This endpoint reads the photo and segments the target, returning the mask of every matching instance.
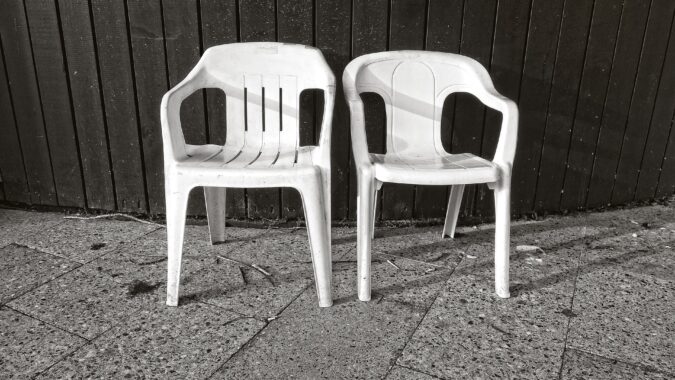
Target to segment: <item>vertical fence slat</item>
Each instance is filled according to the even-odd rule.
[[[579,91],[586,49],[586,45],[593,8],[593,0],[584,0],[573,2],[566,2],[563,12],[556,62],[546,120],[542,152],[540,160],[535,203],[535,210],[558,210],[560,205],[560,191],[563,185],[565,165],[571,134],[572,127]]]
[[[201,0],[201,15],[202,41],[204,49],[221,44],[237,42],[238,35],[237,24],[237,18],[238,10],[235,2],[216,0]],[[219,89],[206,89],[207,116],[209,131],[209,141],[213,144],[224,144],[226,137],[226,108],[225,104],[226,98],[225,94]],[[227,216],[234,218],[246,218],[245,192],[243,189],[232,188],[227,190]]]
[[[475,59],[489,70],[491,55],[497,0],[490,0],[480,2],[466,1],[464,5],[460,53]],[[452,134],[452,152],[457,153],[465,152],[480,155],[482,148],[482,139],[486,108],[479,100],[472,95],[459,93],[456,100]],[[468,186],[463,198],[461,211],[463,215],[472,214],[477,196],[479,200],[481,193],[476,191],[477,186]]]
[[[97,61],[92,24],[88,2],[84,0],[59,1],[59,10],[61,18],[67,67],[69,76],[74,114],[78,137],[84,176],[84,181],[88,206],[97,209],[115,210],[116,205],[105,123],[102,106],[98,75]]]
[[[389,50],[422,50],[424,46],[425,35],[426,1],[422,0],[392,0],[391,4],[389,46]],[[413,216],[415,197],[415,188],[409,185],[386,183],[382,189],[382,217],[386,219],[408,219]]]
[[[347,218],[348,214],[349,175],[348,170],[349,166],[349,146],[350,142],[349,125],[349,112],[345,102],[340,78],[343,71],[350,58],[350,51],[351,37],[350,32],[351,2],[347,0],[316,0],[316,31],[316,46],[321,49],[329,65],[335,74],[337,87],[332,127],[332,218],[338,220]]]
[[[296,43],[307,45],[313,45],[313,0],[277,0],[277,21],[278,41]],[[314,141],[314,116],[315,106],[314,97],[308,94],[300,98],[300,124],[299,129],[300,141]],[[281,217],[285,219],[297,219],[303,215],[301,198],[297,190],[285,187],[281,192]]]
[[[658,197],[671,196],[675,191],[675,132],[672,130],[675,129],[675,118],[675,112],[671,117],[670,128],[670,132],[666,149],[663,159],[658,183],[655,196]]]
[[[40,98],[38,90],[26,16],[22,1],[18,0],[3,1],[3,8],[0,14],[0,33],[4,53],[5,65],[11,98],[14,109],[18,134],[23,150],[23,157],[30,194],[30,202],[34,204],[57,205],[57,196],[55,190],[47,139],[45,131]]]
[[[137,99],[145,166],[149,208],[151,214],[161,214],[165,211],[164,192],[163,155],[159,107],[162,97],[168,88],[162,25],[162,14],[159,0],[128,0],[128,17],[132,48],[132,57],[134,64],[134,75],[136,83]]]
[[[673,19],[673,13],[675,9],[675,2],[664,0],[653,0],[644,40],[644,46],[638,67],[635,88],[621,147],[614,186],[611,199],[612,204],[618,204],[633,201],[641,163],[647,140],[650,123],[653,113],[669,37],[668,31]],[[670,66],[667,70],[673,70]]]
[[[519,101],[520,120],[518,145],[513,173],[512,185],[515,190],[513,194],[513,209],[515,213],[525,213],[533,211],[533,207],[539,160],[541,152],[547,106],[549,99],[559,33],[563,0],[534,0],[532,6]]]
[[[649,199],[655,196],[664,157],[669,136],[672,132],[671,125],[675,108],[675,70],[671,69],[675,66],[675,21],[671,21],[670,36],[655,104],[650,125],[649,132],[641,166],[635,198],[636,200]]]
[[[582,208],[585,203],[595,146],[603,112],[608,86],[616,40],[622,9],[622,5],[614,0],[596,0],[592,18],[584,65],[574,121],[571,140],[568,154],[560,206],[563,210]]]
[[[4,52],[0,50],[0,136],[0,173],[2,180],[3,192],[6,200],[11,201],[25,203],[30,203],[31,199],[25,171],[21,148],[9,90],[9,86],[7,81]]]
[[[27,1],[26,6],[26,11],[31,34],[32,45],[45,125],[50,151],[55,184],[58,196],[58,202],[59,206],[86,207],[81,167],[71,106],[67,75],[64,65],[63,51],[55,1]]]
[[[586,202],[587,207],[607,206],[611,200],[611,190],[614,182],[621,144],[634,94],[637,69],[642,46],[646,23],[651,1],[637,0],[626,0],[624,6],[607,96],[595,152],[593,167]]]
[[[367,54],[387,50],[388,20],[388,0],[355,0],[353,4],[352,17],[352,49],[351,54],[353,58]],[[386,117],[382,102],[378,95],[370,94],[364,94],[362,98],[365,111],[365,124],[368,148],[371,153],[383,153],[385,149]],[[350,149],[349,218],[355,219],[357,210],[356,200],[357,178],[356,169],[353,162],[353,154]],[[381,215],[381,203],[378,203],[376,219]],[[379,194],[376,202],[381,202],[381,194]]]
[[[170,88],[181,82],[198,62],[200,57],[200,38],[199,15],[197,5],[197,0],[162,0],[163,10],[164,33],[169,84]],[[203,91],[197,91],[184,100],[181,105],[180,114],[182,128],[186,143],[198,145],[207,143],[207,132],[205,116]],[[202,188],[198,187],[192,190],[188,203],[188,215],[205,215],[205,203]]]
[[[95,30],[102,90],[115,183],[118,209],[127,212],[147,212],[146,190],[142,155],[139,132],[130,49],[124,0],[92,0],[92,13]]]
[[[516,1],[498,1],[491,61],[489,69],[495,88],[503,95],[515,101],[519,98],[519,94],[525,47],[531,4],[531,0],[520,0]],[[488,108],[485,118],[481,151],[481,156],[487,159],[492,159],[495,152],[502,121],[501,114]],[[485,186],[480,186],[477,190],[475,213],[479,216],[494,216],[494,200],[492,192]]]
[[[275,0],[253,0],[240,2],[240,34],[242,42],[267,41],[276,41],[276,25]],[[280,198],[278,189],[247,189],[248,209],[248,214],[249,218],[258,218],[275,219],[280,217]]]

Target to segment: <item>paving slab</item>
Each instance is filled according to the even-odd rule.
[[[418,371],[413,370],[396,365],[392,368],[388,374],[385,379],[388,380],[429,380],[438,379],[437,377],[422,373]]]
[[[109,329],[115,324],[124,321],[127,316],[142,306],[138,298],[131,297],[127,286],[117,283],[108,275],[103,273],[91,265],[84,265],[8,303],[10,307],[87,339],[92,339]]]
[[[83,347],[63,361],[52,367],[40,377],[45,379],[62,378],[132,378],[155,379],[206,379],[224,362],[264,326],[263,322],[250,318],[245,318],[209,305],[199,304],[192,304],[176,308],[166,307],[162,302],[157,302],[128,316],[123,324],[118,325],[98,338],[94,342]]]
[[[608,269],[596,268],[590,270],[584,268],[578,278],[570,330],[568,338],[568,347],[577,348],[587,352],[631,363],[652,367],[665,372],[675,373],[675,287],[675,283],[650,276]]]
[[[624,379],[639,380],[662,380],[675,378],[675,374],[659,372],[647,367],[621,362],[617,360],[586,353],[575,349],[567,349],[561,374],[561,379],[570,380],[583,380],[587,379],[606,380]]]
[[[224,365],[213,378],[383,378],[424,314],[424,309],[416,306],[433,302],[434,293],[420,288],[440,286],[443,282],[431,281],[427,284],[421,278],[414,300],[409,298],[404,288],[410,280],[408,271],[396,269],[384,260],[377,260],[373,264],[374,281],[382,285],[378,291],[382,297],[367,303],[356,300],[356,267],[348,262],[335,264],[333,282],[335,302],[332,308],[317,308],[315,290],[310,287],[274,320],[249,344]],[[401,258],[396,263],[405,268],[419,263],[403,263]],[[436,272],[427,273],[421,269],[425,276],[439,276]],[[427,269],[436,268],[426,264]]]
[[[81,263],[86,263],[115,250],[121,245],[140,237],[158,228],[157,226],[131,221],[124,221],[100,219],[94,220],[81,220],[69,219],[53,227],[22,238],[17,242],[23,245],[68,258]]]
[[[397,364],[442,378],[490,378],[494,377],[511,378],[551,378],[557,376],[564,347],[571,296],[544,290],[529,290],[509,299],[500,299],[494,293],[492,284],[485,284],[484,279],[473,275],[457,276],[453,275],[406,346]]]
[[[12,378],[29,378],[46,369],[87,342],[83,339],[62,330],[5,307],[0,307],[0,375],[3,379]]]
[[[51,213],[0,208],[0,247],[19,241],[24,237],[39,233],[64,221],[62,213]]]
[[[80,264],[70,260],[14,244],[10,244],[0,249],[0,278],[2,278],[0,285],[0,305],[4,304],[67,272],[80,266]]]

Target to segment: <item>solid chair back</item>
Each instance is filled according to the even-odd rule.
[[[362,62],[356,59],[357,72],[355,76],[356,89],[359,93],[368,92],[376,93],[383,98],[387,117],[387,153],[422,157],[445,153],[441,141],[441,118],[443,105],[448,95],[457,92],[477,93],[482,91],[481,75],[489,77],[484,68],[468,57],[445,53],[410,51],[374,53],[366,56]]]

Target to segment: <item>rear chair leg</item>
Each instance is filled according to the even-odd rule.
[[[454,238],[455,231],[459,213],[461,205],[462,197],[465,185],[455,185],[451,187],[451,192],[449,197],[447,209],[446,216],[442,237],[443,238],[447,237]]]
[[[214,187],[204,187],[204,191],[206,203],[208,225],[212,244],[214,244],[225,241],[226,200],[226,188]]]

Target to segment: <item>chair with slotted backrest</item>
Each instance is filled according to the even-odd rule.
[[[495,292],[502,297],[509,297],[508,281],[510,218],[510,179],[516,144],[518,111],[515,103],[497,93],[486,70],[475,60],[455,54],[418,51],[398,51],[371,54],[359,57],[350,62],[343,75],[343,83],[351,114],[351,138],[358,179],[357,228],[359,299],[366,301],[370,299],[370,253],[377,193],[383,182],[424,185],[452,185],[448,205],[443,235],[453,237],[465,184],[485,183],[494,190],[496,215],[495,268]],[[458,92],[471,93],[486,105],[502,113],[502,125],[494,158],[490,161],[468,153],[450,154],[444,150],[441,140],[441,117],[443,105],[447,96]],[[383,98],[386,112],[386,154],[373,154],[368,152],[365,130],[364,109],[360,94],[366,92],[376,93]]]
[[[293,187],[300,191],[307,224],[318,297],[320,306],[331,306],[330,197],[330,147],[331,123],[335,91],[335,78],[318,49],[300,45],[276,43],[239,43],[212,47],[206,50],[198,63],[182,82],[165,94],[161,106],[161,116],[164,151],[168,252],[167,304],[174,306],[178,303],[179,283],[187,199],[191,188],[204,185],[209,228],[212,243],[225,241],[225,188],[248,188]],[[217,88],[224,91],[226,102],[226,141],[224,145],[186,145],[181,127],[180,112],[181,102],[192,93],[203,88]],[[318,146],[299,146],[299,95],[305,89],[318,89],[324,92],[323,120]]]

